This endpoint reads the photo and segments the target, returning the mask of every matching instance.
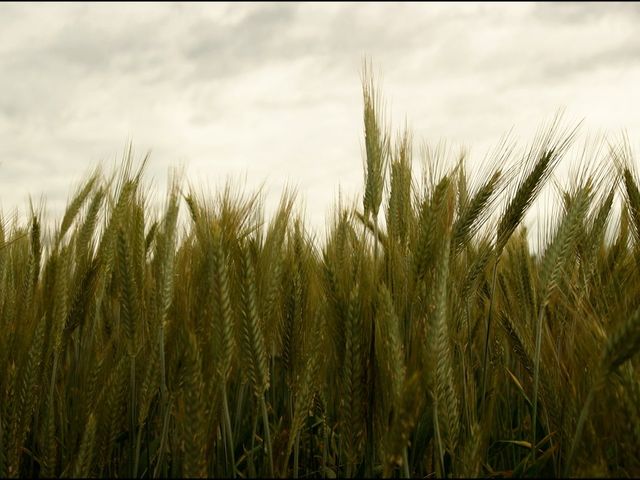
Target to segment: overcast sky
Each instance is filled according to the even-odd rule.
[[[98,161],[112,167],[131,139],[138,156],[152,150],[147,175],[163,191],[169,167],[182,165],[190,182],[213,189],[228,177],[245,178],[250,189],[264,182],[269,204],[276,203],[285,184],[297,185],[312,225],[321,226],[339,191],[353,193],[362,190],[363,133],[360,75],[364,56],[371,58],[396,128],[406,119],[417,140],[434,143],[442,139],[470,148],[472,156],[481,156],[510,129],[526,143],[537,128],[563,106],[569,121],[584,119],[583,132],[628,132],[634,147],[640,132],[640,4],[558,4],[293,4],[0,4],[0,206],[5,215],[27,206],[28,196],[45,197],[48,215],[59,215],[72,189]]]

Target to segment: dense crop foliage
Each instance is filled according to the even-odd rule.
[[[353,477],[640,475],[640,368],[634,355],[640,347],[640,187],[627,149],[609,148],[599,167],[579,169],[566,187],[550,184],[554,169],[566,155],[574,132],[562,132],[556,122],[543,132],[520,159],[506,143],[496,151],[492,169],[470,175],[463,159],[447,165],[440,150],[428,150],[421,180],[412,160],[412,137],[406,132],[395,139],[382,120],[379,96],[368,76],[364,83],[365,185],[362,205],[336,208],[324,239],[313,238],[297,211],[293,196],[286,192],[275,214],[266,221],[259,195],[247,196],[229,188],[210,198],[172,183],[163,212],[153,215],[129,154],[118,176],[107,180],[99,171],[80,187],[51,235],[36,209],[26,224],[0,219],[0,476],[190,477],[207,476]],[[541,245],[533,249],[522,222],[544,185],[553,186],[557,202],[539,218]]]

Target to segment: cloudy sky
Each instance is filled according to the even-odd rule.
[[[479,158],[510,129],[526,143],[537,128],[563,106],[569,121],[584,119],[583,132],[627,132],[634,146],[640,135],[640,37],[637,33],[640,11],[639,4],[427,4],[133,4],[0,4],[0,207],[5,215],[18,208],[24,212],[30,194],[36,200],[44,196],[49,216],[59,215],[73,187],[100,161],[110,168],[120,158],[129,139],[138,155],[152,151],[147,173],[161,192],[170,166],[182,166],[190,182],[213,189],[228,177],[245,179],[250,189],[264,182],[268,205],[276,202],[285,184],[297,185],[312,225],[321,226],[340,189],[348,195],[360,191],[362,182],[362,112],[360,79],[363,57],[372,58],[395,127],[407,120],[417,140],[432,143],[442,140],[468,147]]]

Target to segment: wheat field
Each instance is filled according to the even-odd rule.
[[[145,161],[137,167],[129,150],[117,174],[107,177],[97,169],[74,193],[62,218],[50,229],[40,210],[33,207],[26,223],[0,216],[0,477],[322,477],[485,477],[640,476],[640,366],[635,354],[640,347],[640,185],[628,144],[608,145],[599,164],[586,163],[564,184],[555,180],[554,169],[568,156],[577,132],[552,121],[520,156],[507,142],[500,145],[483,173],[462,159],[447,159],[436,149],[428,150],[422,170],[412,156],[414,141],[408,130],[394,135],[382,116],[381,97],[371,76],[363,77],[365,173],[363,193],[358,204],[335,206],[322,239],[310,232],[292,191],[284,191],[278,210],[267,218],[261,197],[229,187],[207,196],[173,177],[163,210],[155,215],[142,183]],[[538,247],[534,249],[524,219],[547,186],[554,200],[539,220]]]

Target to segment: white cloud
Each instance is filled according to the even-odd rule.
[[[339,188],[353,195],[362,187],[360,70],[363,56],[370,56],[382,74],[382,86],[396,128],[407,118],[418,138],[433,142],[443,137],[470,146],[480,156],[512,127],[527,141],[539,125],[564,106],[569,120],[585,117],[587,130],[627,128],[632,140],[640,130],[637,85],[640,80],[640,42],[635,34],[640,12],[635,4],[424,4],[59,4],[2,4],[0,18],[0,203],[5,211],[24,205],[28,194],[46,197],[52,214],[59,214],[73,186],[96,162],[120,157],[127,139],[132,139],[138,153],[153,149],[148,171],[161,188],[169,165],[184,164],[190,180],[215,185],[228,175],[246,175],[250,187],[266,181],[270,204],[275,204],[284,183],[296,184],[304,197],[312,224],[321,227]]]

